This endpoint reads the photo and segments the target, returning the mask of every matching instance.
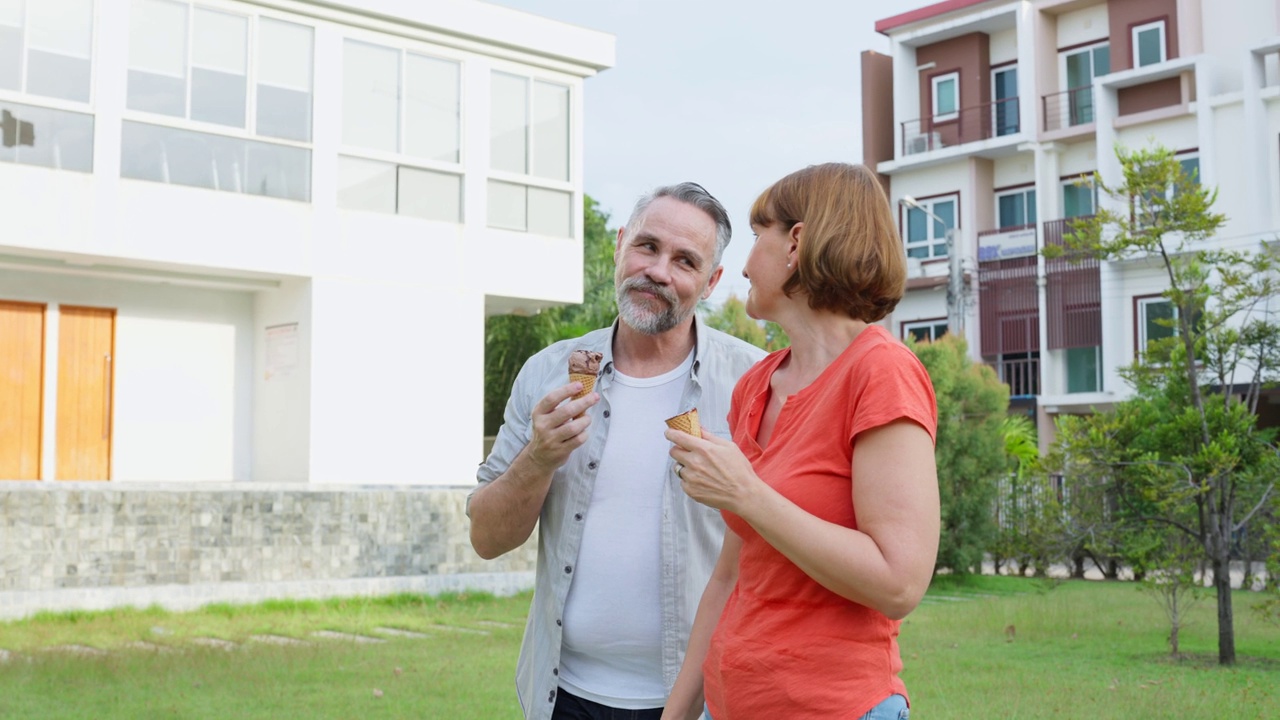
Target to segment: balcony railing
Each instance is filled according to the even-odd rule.
[[[1040,395],[1039,360],[1038,356],[1029,358],[1000,360],[995,363],[995,368],[1001,381],[1010,387],[1010,397],[1029,396]]]
[[[1051,131],[1090,123],[1094,121],[1094,108],[1092,86],[1082,86],[1042,97],[1044,130]]]
[[[1016,134],[1019,130],[1019,103],[1016,97],[961,109],[955,114],[939,119],[933,116],[902,122],[902,156],[907,156],[1001,136]]]

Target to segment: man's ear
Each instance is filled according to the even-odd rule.
[[[712,293],[721,278],[723,271],[723,266],[717,266],[713,272],[703,293],[701,299],[706,300]]]
[[[617,232],[615,247],[615,251],[613,255],[613,259],[616,266],[618,263],[622,244],[626,229],[625,227],[620,227]]]

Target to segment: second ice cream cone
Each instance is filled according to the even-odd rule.
[[[665,422],[669,428],[681,431],[696,437],[701,437],[700,423],[698,417],[698,410],[695,408],[687,412],[668,419]]]

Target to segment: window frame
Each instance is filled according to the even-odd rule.
[[[348,28],[342,33],[341,44],[343,51],[341,62],[345,79],[347,42],[353,42],[397,52],[397,127],[394,152],[347,143],[340,128],[339,136],[337,182],[334,200],[337,207],[344,212],[370,212],[427,221],[460,224],[466,223],[466,129],[465,125],[467,57],[448,50],[403,39]],[[457,161],[451,162],[409,154],[404,150],[408,103],[404,102],[406,69],[410,55],[454,64],[457,68]],[[458,184],[458,204],[456,220],[431,219],[401,212],[400,191],[402,174],[404,170],[455,177]],[[343,189],[341,164],[344,158],[360,162],[385,164],[395,177],[393,212],[344,205],[341,197]],[[344,124],[346,107],[344,102],[342,109]]]
[[[0,88],[0,99],[20,104],[36,105],[52,109],[95,115],[96,94],[97,51],[100,33],[97,13],[99,0],[89,0],[90,8],[90,41],[87,60],[89,65],[88,80],[88,98],[82,101],[28,92],[28,76],[31,26],[29,19],[29,6],[40,0],[22,0],[22,43],[19,68],[19,88],[15,90],[7,88]]]
[[[1134,343],[1135,357],[1140,356],[1146,352],[1151,338],[1147,337],[1147,308],[1153,305],[1164,304],[1171,306],[1175,323],[1179,318],[1179,307],[1162,293],[1146,295],[1133,295],[1134,309]],[[1170,329],[1171,333],[1170,337],[1178,337],[1179,330],[1176,325]]]
[[[1021,130],[1020,105],[1021,101],[1018,82],[1019,63],[1015,60],[991,68],[991,99],[992,107],[991,114],[993,137],[1005,137],[1018,134]],[[1009,72],[1014,72],[1014,82],[1015,94],[1008,98],[999,99],[995,98],[998,76]],[[1006,128],[1000,125],[1001,108],[1010,108],[1004,112],[1012,110],[1013,120],[1013,125],[1008,132],[1000,132]]]
[[[904,252],[907,257],[917,257],[922,263],[947,259],[945,228],[942,235],[936,237],[932,234],[936,229],[937,222],[926,213],[906,206],[900,203],[902,214],[900,220],[900,231]],[[954,206],[953,215],[953,224],[950,229],[957,229],[961,226],[960,209],[960,191],[955,191],[936,195],[916,198],[917,203],[927,208],[929,212],[936,213],[935,206],[941,203],[951,202]],[[911,241],[909,232],[911,212],[923,212],[928,230],[925,240]],[[927,253],[925,257],[912,256],[910,251],[921,247],[927,248]],[[936,252],[938,247],[943,248],[940,253]]]
[[[931,120],[935,123],[952,121],[959,118],[961,106],[960,72],[956,70],[940,73],[930,77]],[[954,81],[954,110],[948,113],[939,113],[939,95],[938,88],[940,84],[948,81]]]
[[[1032,197],[1029,203],[1027,195],[1036,195],[1036,188],[1035,183],[1010,187],[994,191],[994,216],[996,220],[996,230],[1010,230],[1037,226],[1038,221],[1038,214],[1036,210],[1036,198]],[[1029,220],[1023,224],[1006,225],[1000,220],[1001,213],[1000,200],[1005,197],[1018,196],[1023,196],[1023,215]]]
[[[198,3],[193,0],[163,0],[188,8],[186,31],[184,116],[179,116],[128,108],[127,81],[125,104],[121,113],[124,120],[216,135],[315,150],[315,123],[316,61],[318,26],[306,18],[275,12],[256,6],[228,6],[221,3]],[[309,140],[305,141],[257,134],[257,88],[259,77],[259,60],[258,43],[259,21],[264,19],[301,26],[311,31],[311,104]],[[191,118],[193,32],[196,10],[205,10],[246,18],[246,95],[244,128]],[[126,72],[133,69],[126,58],[125,66]],[[126,45],[132,42],[131,35],[126,41]]]
[[[494,168],[492,156],[486,170],[486,215],[483,221],[486,228],[513,233],[536,234],[542,237],[565,239],[577,238],[581,230],[581,219],[574,209],[578,206],[579,189],[575,186],[579,151],[574,133],[579,124],[578,109],[580,84],[571,78],[522,66],[494,62],[488,75],[491,94],[493,75],[500,74],[526,80],[525,172],[521,173]],[[535,141],[535,83],[557,86],[567,90],[566,163],[567,179],[559,180],[533,174],[538,150]],[[529,197],[531,192],[561,193],[569,198],[567,234],[548,234],[529,229],[530,225]],[[523,227],[494,223],[493,188],[494,184],[523,187],[525,195]],[[493,119],[491,116],[486,128],[491,148],[493,139]]]
[[[945,316],[938,318],[927,318],[910,321],[902,321],[899,325],[899,336],[904,342],[912,335],[911,331],[918,329],[927,329],[930,335],[928,342],[935,342],[949,332],[948,320]],[[937,332],[939,327],[943,328],[941,332]]]
[[[1130,52],[1133,69],[1159,64],[1168,60],[1168,38],[1167,23],[1164,18],[1158,19],[1131,26],[1130,31]],[[1139,36],[1143,33],[1152,30],[1159,30],[1159,59],[1153,62],[1145,63],[1140,62],[1140,49]]]
[[[1098,210],[1099,196],[1098,185],[1093,180],[1096,170],[1091,172],[1059,177],[1059,194],[1062,201],[1062,219],[1068,219],[1078,217],[1089,217],[1096,214]],[[1080,178],[1085,176],[1089,178],[1087,183],[1092,191],[1091,196],[1091,205],[1092,212],[1082,215],[1074,215],[1068,216],[1066,212],[1066,188],[1076,186]]]

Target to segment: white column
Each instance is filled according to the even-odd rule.
[[[919,75],[915,48],[891,40],[891,52],[893,59],[894,127],[894,159],[901,159],[904,142],[902,123],[920,117],[919,96]]]
[[[1102,391],[1117,391],[1124,386],[1118,370],[1128,360],[1121,349],[1124,345],[1124,304],[1127,298],[1122,286],[1122,273],[1113,262],[1101,261],[1100,266],[1100,284],[1103,289],[1101,304],[1101,341]],[[1115,88],[1100,83],[1095,79],[1093,86],[1098,173],[1107,185],[1117,185],[1123,180],[1121,165],[1115,153],[1117,134],[1113,125],[1118,113],[1118,94]],[[1100,192],[1098,204],[1119,211],[1118,202]]]
[[[1266,150],[1271,146],[1267,131],[1267,110],[1261,96],[1262,89],[1265,85],[1265,68],[1267,53],[1260,48],[1246,54],[1243,88],[1243,103],[1245,134],[1243,145],[1256,148],[1256,152],[1247,153],[1244,187],[1251,197],[1247,205],[1251,210],[1251,216],[1245,219],[1246,227],[1253,232],[1263,232],[1275,226],[1276,207],[1269,200],[1270,183],[1268,160],[1274,156]],[[1206,153],[1202,147],[1201,156],[1202,173]]]

